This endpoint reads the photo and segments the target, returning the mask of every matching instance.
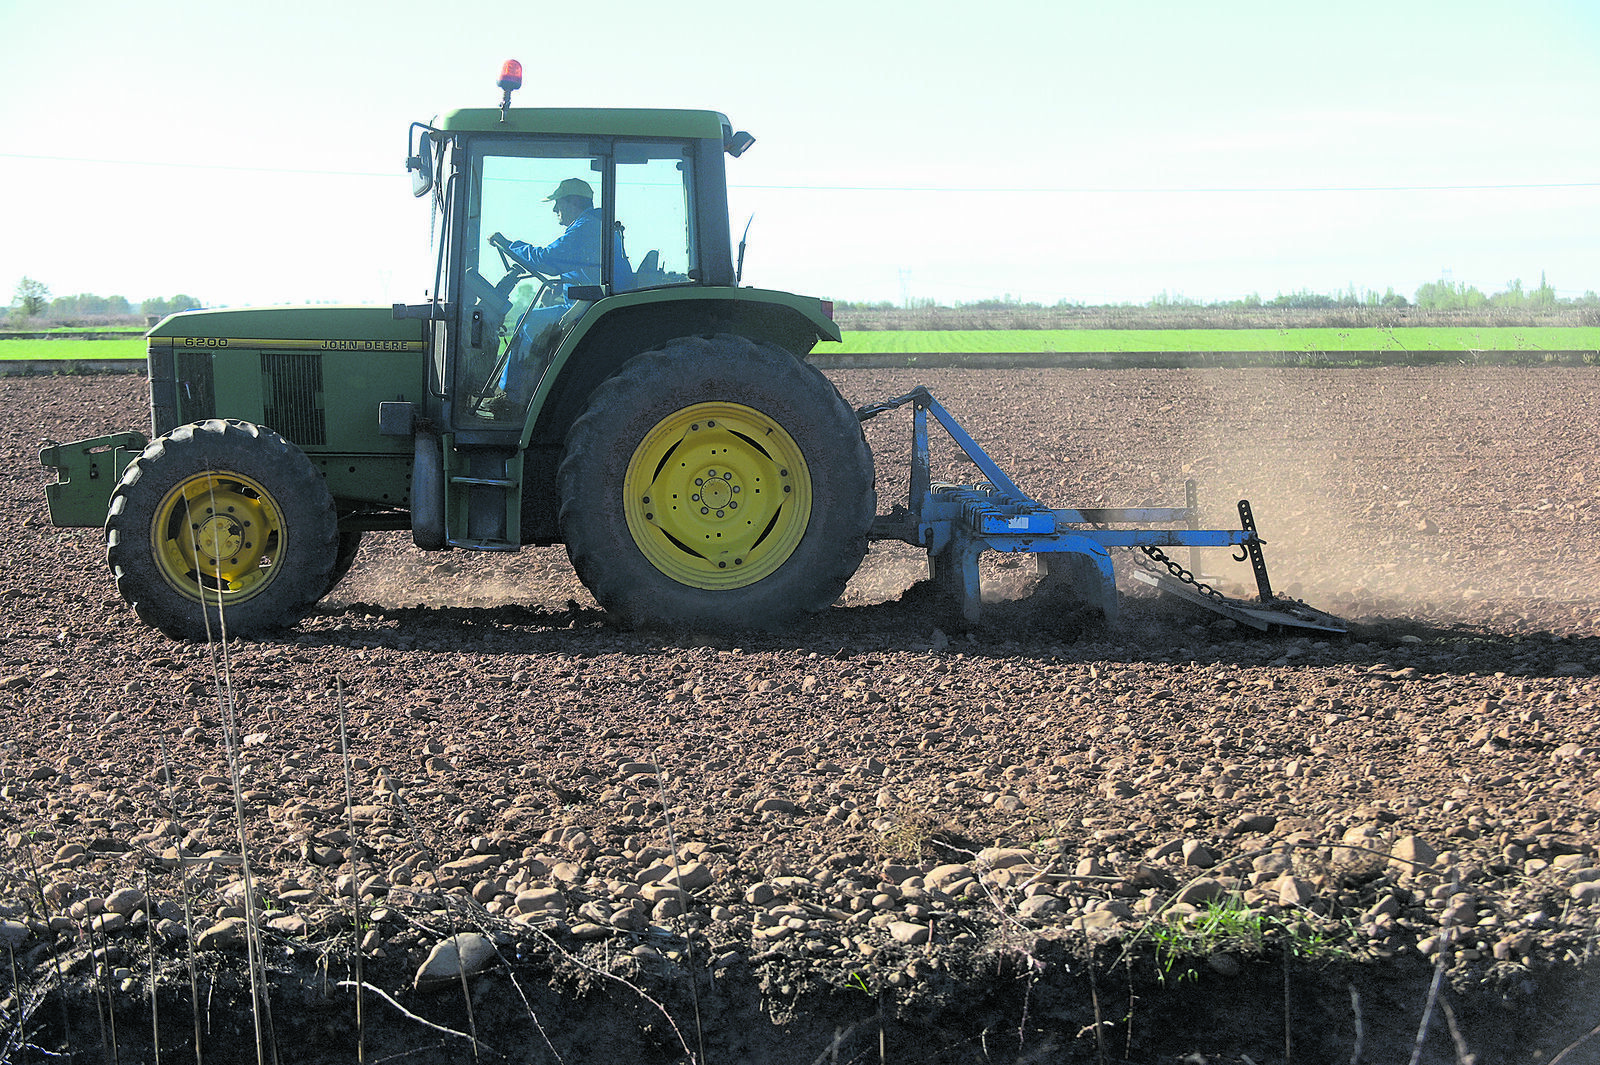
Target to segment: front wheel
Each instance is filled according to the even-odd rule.
[[[294,623],[328,590],[340,548],[336,511],[326,483],[303,452],[273,431],[244,421],[215,419],[179,427],[154,441],[129,466],[112,496],[107,521],[107,554],[119,591],[143,621],[179,638],[198,639],[209,635],[255,635]]]
[[[683,338],[634,359],[598,388],[569,432],[560,471],[562,535],[578,575],[603,607],[623,624],[772,629],[805,612],[822,610],[839,598],[865,553],[875,505],[872,459],[854,412],[820,372],[777,347],[728,334],[705,338]]]

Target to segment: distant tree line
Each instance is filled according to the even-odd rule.
[[[1600,294],[1588,289],[1581,297],[1561,299],[1542,273],[1538,287],[1528,290],[1521,279],[1510,280],[1503,291],[1487,295],[1473,285],[1444,279],[1422,285],[1410,300],[1390,287],[1381,292],[1351,287],[1331,295],[1302,289],[1265,298],[1256,293],[1235,299],[1204,302],[1162,290],[1145,304],[1092,305],[1064,298],[1051,305],[1023,301],[1007,294],[997,298],[954,302],[952,310],[991,311],[1092,309],[1098,306],[1141,308],[1155,311],[1193,309],[1247,312],[1258,309],[1280,310],[1401,309],[1412,307],[1427,311],[1465,311],[1516,310],[1532,312],[1565,308],[1600,309]],[[914,299],[903,309],[888,301],[866,302],[836,301],[837,311],[929,310],[938,306],[933,300]]]
[[[116,320],[164,316],[181,311],[200,308],[203,304],[199,299],[186,294],[145,299],[136,306],[127,298],[119,295],[103,296],[85,293],[67,296],[52,296],[48,286],[32,278],[23,277],[17,286],[7,316],[11,324],[37,319],[63,324],[79,322],[108,322]]]

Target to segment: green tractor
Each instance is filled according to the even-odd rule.
[[[168,317],[147,334],[153,440],[130,432],[46,448],[40,459],[59,473],[46,492],[55,525],[104,527],[116,586],[142,620],[180,638],[257,634],[294,623],[339,583],[367,531],[408,529],[423,550],[515,551],[526,545],[564,544],[580,579],[622,625],[774,627],[835,602],[864,556],[876,509],[872,458],[855,412],[805,355],[839,333],[824,300],[740,286],[726,203],[725,162],[753,142],[718,113],[686,110],[512,109],[521,68],[507,63],[500,108],[464,109],[410,129],[407,164],[417,196],[432,196],[439,239],[433,298],[417,305],[192,311]]]

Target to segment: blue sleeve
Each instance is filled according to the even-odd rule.
[[[600,261],[600,247],[598,237],[598,226],[588,214],[577,219],[559,238],[540,249],[524,242],[514,242],[511,247],[534,268],[547,275],[558,275],[580,281],[591,283],[597,280]]]
[[[543,248],[519,241],[510,242],[511,251],[541,273],[560,276],[569,283],[596,284],[600,281],[601,252],[600,237],[602,227],[597,211],[581,216],[557,239]],[[633,272],[625,257],[621,240],[620,235],[614,239],[614,269],[617,291],[623,291],[633,286]]]

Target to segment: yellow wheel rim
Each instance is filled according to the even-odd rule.
[[[152,525],[152,541],[160,574],[174,589],[190,598],[226,604],[244,601],[261,591],[271,580],[282,551],[284,538],[280,508],[269,492],[255,480],[234,473],[210,472],[192,476],[170,490],[158,506]]]
[[[731,403],[699,403],[673,413],[653,427],[633,452],[624,480],[624,511],[632,539],[655,569],[681,584],[701,589],[724,590],[750,586],[776,571],[790,558],[807,529],[812,503],[811,478],[800,448],[780,424],[753,408]]]

